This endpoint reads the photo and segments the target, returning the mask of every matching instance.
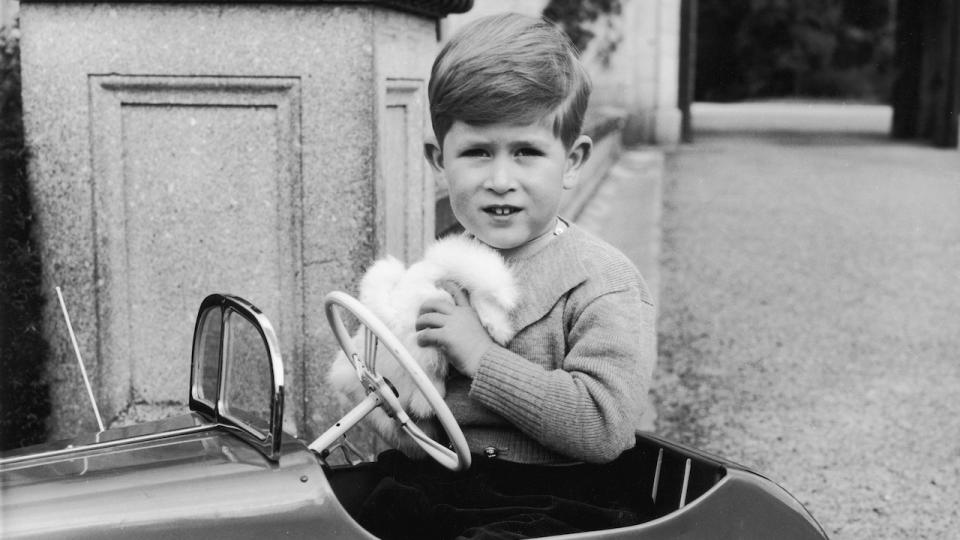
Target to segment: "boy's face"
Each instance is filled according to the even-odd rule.
[[[442,150],[428,143],[426,150],[428,160],[447,182],[451,206],[455,216],[467,231],[486,244],[501,250],[509,250],[520,247],[554,229],[563,190],[574,187],[581,166],[589,155],[591,140],[581,135],[568,151],[547,122],[524,125],[505,123],[477,126],[455,121],[442,142]]]

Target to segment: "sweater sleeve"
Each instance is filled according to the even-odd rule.
[[[567,335],[567,352],[559,369],[549,369],[498,346],[491,347],[484,355],[471,387],[470,396],[507,419],[521,430],[548,448],[572,458],[590,462],[608,462],[635,444],[635,430],[639,424],[654,363],[654,309],[638,289],[632,287],[596,296],[577,312]]]

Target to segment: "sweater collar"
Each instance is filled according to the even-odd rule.
[[[519,331],[539,320],[550,311],[560,298],[568,291],[585,281],[588,277],[587,269],[578,255],[579,240],[585,233],[574,224],[570,224],[567,229],[543,248],[528,256],[512,259],[509,263],[521,291],[520,305],[511,313],[511,321],[515,330]]]

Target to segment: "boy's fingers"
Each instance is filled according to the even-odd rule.
[[[450,301],[438,299],[428,299],[421,304],[419,311],[419,315],[433,312],[442,313],[448,313],[451,305]]]
[[[415,322],[415,330],[420,331],[426,329],[438,328],[443,326],[443,320],[442,322],[443,315],[436,312],[426,312],[419,315]]]
[[[416,335],[416,339],[417,345],[422,347],[429,346],[433,344],[429,334],[429,330],[419,330]]]
[[[440,346],[441,344],[437,336],[437,330],[428,328],[417,332],[416,336],[417,344],[422,347],[433,346]]]
[[[460,306],[470,306],[469,294],[467,290],[454,281],[447,280],[441,283],[441,287],[450,294],[453,298],[455,305]]]
[[[455,293],[451,294],[453,295],[455,304],[459,306],[469,306],[471,305],[469,297],[469,293],[466,289],[458,288]]]

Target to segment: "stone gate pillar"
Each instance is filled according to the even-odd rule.
[[[49,343],[53,414],[50,423],[53,438],[95,427],[53,290],[62,286],[105,420],[115,423],[149,419],[185,409],[193,321],[200,302],[208,292],[229,292],[243,296],[261,308],[278,329],[287,372],[287,416],[307,437],[332,418],[333,408],[321,379],[335,349],[322,312],[321,297],[334,288],[353,292],[358,276],[373,258],[388,252],[403,258],[416,257],[433,232],[433,185],[421,158],[429,67],[436,50],[436,20],[451,11],[469,9],[470,2],[395,1],[234,3],[53,2],[24,0],[21,10],[24,117],[46,290],[45,331]]]

